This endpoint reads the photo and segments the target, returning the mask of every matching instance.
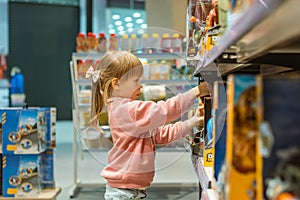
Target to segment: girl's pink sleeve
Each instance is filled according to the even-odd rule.
[[[195,98],[191,92],[187,92],[185,93],[176,95],[176,96],[171,98],[166,101],[161,101],[156,103],[151,101],[132,101],[119,105],[117,109],[113,109],[110,117],[116,119],[114,122],[116,127],[119,127],[122,131],[129,132],[132,134],[139,134],[143,132],[152,130],[171,122],[179,118],[183,114],[193,105]]]
[[[156,129],[152,132],[152,136],[155,144],[159,144],[163,145],[168,144],[185,136],[191,133],[191,131],[188,127],[187,125],[187,121],[181,121],[174,124],[170,124],[165,126],[160,127]]]
[[[171,98],[166,101],[160,101],[156,103],[149,101],[138,101],[131,110],[135,111],[133,116],[135,120],[137,125],[142,126],[146,126],[150,128],[147,130],[150,130],[169,123],[176,120],[182,115],[193,105],[195,98],[191,93],[186,92],[186,93],[176,95],[176,96]]]

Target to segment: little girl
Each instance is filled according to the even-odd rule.
[[[189,109],[198,95],[204,96],[209,95],[209,90],[206,83],[201,84],[182,94],[179,94],[165,101],[156,102],[136,100],[141,93],[142,85],[140,81],[143,73],[143,66],[139,59],[131,53],[124,51],[110,51],[103,56],[97,65],[96,69],[90,68],[87,73],[87,77],[92,76],[93,80],[92,89],[92,95],[91,118],[94,126],[98,127],[98,119],[103,107],[107,105],[109,120],[109,124],[112,136],[113,144],[112,148],[108,153],[108,165],[102,170],[101,174],[107,181],[105,196],[106,200],[146,199],[146,189],[151,185],[154,175],[154,170],[155,149],[156,145],[161,145],[168,144],[191,133],[191,129],[201,122],[203,122],[203,117],[200,117],[199,112],[188,120],[178,122],[174,124],[167,124],[177,119]]]

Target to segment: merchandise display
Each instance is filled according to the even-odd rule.
[[[258,98],[259,94],[258,83],[260,78],[256,75],[229,75],[227,82],[227,130],[226,153],[226,169],[225,173],[226,175],[225,182],[227,183],[225,187],[229,187],[229,190],[225,190],[225,199],[234,199],[238,198],[247,199],[263,199],[259,195],[263,194],[259,191],[261,184],[261,171],[262,163],[259,148],[259,137],[260,139],[259,124],[261,123],[258,111],[259,109]]]
[[[60,188],[56,187],[54,172],[54,150],[56,146],[56,107],[41,107],[17,108],[2,108],[0,111],[2,117],[1,124],[1,135],[2,141],[1,156],[2,166],[1,175],[2,179],[1,183],[2,193],[3,197],[26,198],[37,198],[42,196],[46,192],[48,197],[48,194],[51,189],[51,196],[54,197],[60,192]]]
[[[183,48],[184,44],[184,36],[177,32],[163,33],[158,33],[149,31],[149,33],[138,34],[136,33],[124,33],[121,35],[114,34],[110,34],[108,38],[106,37],[105,33],[101,32],[97,35],[91,32],[87,33],[87,37],[84,33],[78,33],[76,40],[76,52],[80,53],[81,52],[87,53],[90,52],[98,52],[102,53],[113,50],[124,50],[129,51],[133,53],[140,53],[155,54],[164,52],[165,53],[176,53],[180,54],[184,52],[185,48]]]
[[[193,75],[200,76],[213,67],[221,77],[221,81],[215,80],[212,99],[212,119],[205,121],[206,137],[212,135],[212,144],[206,142],[205,133],[197,132],[194,139],[188,138],[192,142],[192,159],[200,184],[200,194],[199,199],[256,199],[261,200],[300,199],[298,189],[300,184],[299,173],[299,141],[294,139],[299,135],[299,108],[296,89],[299,89],[299,65],[296,58],[288,59],[284,57],[296,54],[290,48],[297,45],[291,41],[299,41],[299,30],[291,31],[282,25],[291,24],[298,12],[294,8],[300,5],[298,1],[294,0],[284,1],[270,0],[262,2],[258,0],[247,1],[211,0],[189,0],[187,4],[187,59],[195,63],[196,69]],[[287,17],[281,18],[281,14],[286,12],[290,13]],[[275,30],[282,30],[279,39]],[[270,60],[271,56],[278,56],[278,59]],[[208,154],[213,160],[210,166]],[[208,145],[212,145],[211,152],[205,150],[209,149]],[[282,47],[288,50],[282,52]],[[279,70],[284,66],[286,70]]]
[[[156,143],[151,131],[148,148],[158,160],[154,162],[157,172],[151,183],[151,187],[188,187],[199,187],[199,200],[300,200],[300,142],[298,138],[300,130],[300,69],[300,29],[298,25],[300,0],[187,0],[184,9],[185,19],[181,19],[186,31],[185,35],[168,27],[152,26],[150,18],[139,24],[140,29],[129,25],[138,20],[133,14],[128,23],[119,17],[122,26],[115,26],[115,15],[110,10],[114,3],[100,3],[96,0],[87,4],[106,5],[108,10],[87,9],[77,15],[92,11],[92,18],[101,13],[105,20],[112,13],[113,23],[104,24],[97,19],[91,26],[102,26],[94,27],[72,26],[78,29],[73,36],[73,51],[69,63],[72,91],[72,111],[72,185],[68,194],[71,199],[83,188],[105,188],[107,181],[103,175],[90,172],[84,174],[80,167],[86,166],[97,168],[98,172],[112,163],[118,165],[127,170],[126,175],[131,175],[126,167],[117,163],[118,159],[108,157],[110,150],[117,146],[117,141],[123,144],[125,140],[118,140],[110,134],[110,121],[113,130],[124,131],[120,125],[121,119],[128,118],[123,111],[116,113],[116,117],[108,116],[107,105],[113,105],[115,99],[124,98],[123,93],[115,92],[114,87],[125,87],[126,94],[131,92],[133,87],[122,86],[124,80],[116,75],[108,79],[109,83],[104,82],[107,70],[97,68],[105,53],[116,50],[130,52],[140,59],[143,66],[142,78],[134,81],[140,85],[136,99],[156,102],[167,101],[170,97],[189,90],[204,81],[208,83],[209,95],[197,98],[192,108],[178,119],[172,119],[167,122],[172,124],[186,118],[197,117],[195,108],[203,106],[203,122],[196,125],[190,135],[169,144]],[[24,89],[24,77],[20,67],[12,66],[10,75],[11,79],[4,78],[7,67],[6,55],[0,54],[0,165],[0,199],[54,199],[62,191],[55,181],[55,159],[57,111],[55,107],[26,107],[25,100],[30,97],[30,92]],[[173,167],[179,175],[161,180],[159,176]],[[108,183],[118,182],[115,186],[129,187],[117,177]],[[174,12],[169,25],[178,28],[173,24],[180,13]],[[91,120],[91,110],[91,105],[95,105],[97,115]],[[145,116],[146,112],[138,114],[134,111],[128,113],[134,117]],[[14,50],[16,45],[12,42],[12,55],[8,58],[13,60],[16,56]],[[141,4],[142,1],[135,0],[130,3],[130,7]],[[135,124],[126,122],[124,127],[139,127]],[[72,6],[81,11],[81,1]],[[183,130],[193,125],[181,125],[178,130]],[[181,96],[182,102],[188,103],[188,96]],[[132,159],[120,159],[130,163],[139,162]],[[89,156],[97,165],[93,165],[84,156]],[[99,128],[91,127],[94,121],[99,124]],[[113,27],[107,33],[102,27]],[[150,185],[141,185],[137,189],[144,189]],[[92,89],[99,92],[92,98]],[[194,90],[195,94],[204,93],[200,90]],[[111,107],[109,111],[121,111]],[[186,178],[186,174],[191,175],[193,179]],[[164,3],[163,10],[170,5]],[[87,28],[87,32],[78,32]],[[186,162],[185,155],[191,164]],[[114,130],[112,124],[117,124]],[[161,198],[170,198],[166,195]],[[162,120],[150,118],[156,121]],[[132,137],[126,140],[132,141]]]

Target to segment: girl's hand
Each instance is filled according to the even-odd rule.
[[[199,96],[199,97],[210,96],[211,94],[212,89],[211,85],[206,82],[202,82],[199,86],[198,84]]]
[[[195,109],[191,110],[188,114],[189,119],[188,120],[188,127],[191,129],[195,127],[197,127],[200,131],[203,128],[204,124],[204,107],[205,106],[201,105],[199,106]]]

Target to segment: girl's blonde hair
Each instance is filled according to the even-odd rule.
[[[143,67],[141,62],[136,56],[129,52],[125,51],[109,51],[101,58],[96,66],[95,70],[99,70],[99,77],[98,81],[92,83],[92,88],[91,111],[91,119],[90,123],[93,127],[98,128],[100,114],[102,110],[106,104],[108,99],[112,97],[113,88],[112,87],[112,78],[122,79],[126,80],[133,75],[141,76],[143,73]]]

